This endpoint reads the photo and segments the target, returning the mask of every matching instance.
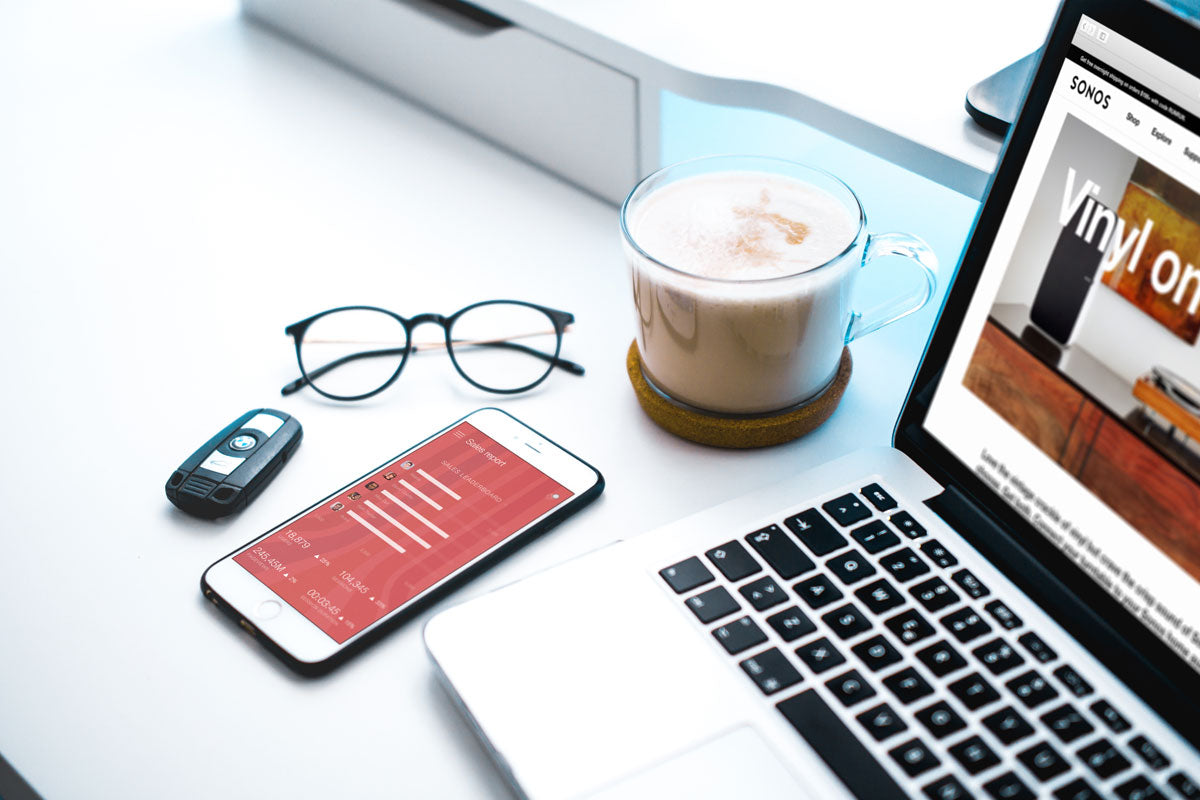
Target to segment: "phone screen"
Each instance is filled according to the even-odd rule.
[[[370,475],[236,555],[233,560],[340,644],[566,501],[573,493],[467,422],[461,423]]]

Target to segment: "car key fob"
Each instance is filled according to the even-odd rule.
[[[302,429],[295,417],[273,409],[263,408],[249,411],[238,418],[209,440],[180,465],[167,482],[165,488],[168,499],[184,512],[207,519],[215,519],[241,510],[253,500],[277,474],[301,441]]]

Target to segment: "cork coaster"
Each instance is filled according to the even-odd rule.
[[[844,348],[837,373],[833,381],[824,392],[801,407],[774,415],[754,416],[722,416],[704,413],[677,405],[664,397],[646,380],[642,370],[636,339],[630,346],[627,356],[627,371],[641,407],[654,422],[671,433],[694,442],[723,448],[751,448],[769,446],[792,441],[812,431],[828,419],[837,407],[849,381],[853,369],[849,348]]]

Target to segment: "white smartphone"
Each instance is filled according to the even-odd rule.
[[[504,412],[489,407],[473,413],[399,455],[211,565],[200,579],[204,595],[297,671],[308,674],[322,673],[436,596],[571,515],[601,493],[605,481],[596,469]]]

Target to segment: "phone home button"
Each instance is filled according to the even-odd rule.
[[[274,600],[268,600],[261,603],[258,607],[255,615],[261,619],[271,619],[279,615],[281,608],[281,604]]]

